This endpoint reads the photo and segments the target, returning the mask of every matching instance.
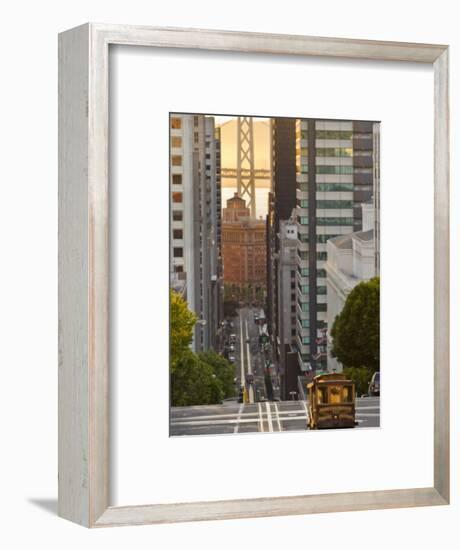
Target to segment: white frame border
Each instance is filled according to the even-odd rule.
[[[206,30],[96,24],[89,23],[59,34],[59,516],[88,527],[127,525],[286,515],[449,504],[450,469],[449,388],[449,94],[448,46],[437,45]],[[396,61],[413,61],[433,65],[435,89],[434,100],[434,227],[434,486],[421,488],[203,502],[117,507],[109,506],[109,292],[109,250],[108,217],[109,202],[108,117],[108,50],[110,44],[117,44],[275,54]]]

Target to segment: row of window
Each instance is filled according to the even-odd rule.
[[[307,302],[303,302],[299,299],[298,298],[297,302],[299,306],[302,311],[307,312],[309,311],[309,303]],[[326,312],[327,310],[327,304],[325,303],[317,303],[316,306],[317,312]]]
[[[317,209],[349,209],[353,208],[353,200],[317,200],[316,205]],[[308,208],[309,203],[307,199],[297,199],[297,206],[303,208]]]
[[[299,266],[297,270],[301,277],[308,277],[309,275],[309,268],[305,267],[301,268]],[[317,269],[316,274],[317,274],[317,278],[326,278],[326,270],[324,269]]]
[[[322,166],[316,166],[316,173],[319,174],[353,174],[353,166],[347,166],[349,165],[344,166],[334,165],[326,165]]]
[[[348,140],[353,137],[353,132],[348,130],[316,130],[316,139],[341,139]]]
[[[318,217],[316,221],[318,226],[348,226],[353,225],[353,218],[347,217],[339,218],[341,217]]]
[[[354,185],[352,182],[330,182],[326,183],[316,183],[316,191],[353,191]],[[309,183],[302,182],[297,186],[299,190],[304,192],[308,192],[309,188]]]
[[[318,209],[348,209],[353,208],[353,200],[319,200],[315,203]]]
[[[353,149],[350,147],[327,147],[323,148],[319,147],[316,150],[316,156],[323,157],[353,157]]]

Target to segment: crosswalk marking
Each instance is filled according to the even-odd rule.
[[[264,404],[266,404],[267,414],[267,418],[269,430],[269,432],[273,432],[273,424],[272,419],[270,406],[268,402],[268,401]]]
[[[260,427],[259,431],[264,432],[263,418],[261,405],[259,401],[258,405],[259,415],[259,427]]]
[[[244,408],[244,405],[245,404],[241,403],[238,413],[237,422],[234,429],[234,433],[238,433],[239,425],[239,421],[240,423],[242,413]]]
[[[274,404],[278,429],[281,433],[282,429],[281,423],[279,410],[276,402],[274,402]]]

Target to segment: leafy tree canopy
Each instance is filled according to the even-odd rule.
[[[335,319],[331,332],[333,340],[332,355],[338,359],[346,367],[366,367],[372,372],[379,370],[380,350],[380,329],[379,325],[380,317],[380,278],[376,277],[368,281],[360,283],[351,291],[341,312]]]
[[[370,382],[373,372],[371,369],[363,367],[345,367],[343,372],[347,377],[350,380],[354,382],[357,395],[367,394]]]
[[[234,378],[234,366],[226,359],[214,351],[210,351],[199,353],[199,358],[205,363],[211,366],[214,374],[220,382],[224,398],[228,398],[233,397],[235,393]]]
[[[214,375],[212,366],[200,360],[200,358],[190,350],[186,350],[178,359],[175,370],[171,374],[171,400],[172,406],[184,406],[203,405],[221,403],[223,396],[222,386],[219,379]]]
[[[171,364],[171,371],[174,372],[181,356],[188,351],[193,339],[193,331],[197,318],[195,314],[188,309],[187,303],[176,291],[170,290],[170,328]]]

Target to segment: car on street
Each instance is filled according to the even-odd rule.
[[[253,384],[254,382],[254,375],[253,373],[250,373],[246,374],[246,382],[249,384]]]
[[[375,372],[373,375],[369,384],[368,391],[368,395],[371,397],[376,396],[380,396],[380,372]]]
[[[232,363],[236,362],[235,361],[235,356],[231,355],[229,355],[228,360]]]

